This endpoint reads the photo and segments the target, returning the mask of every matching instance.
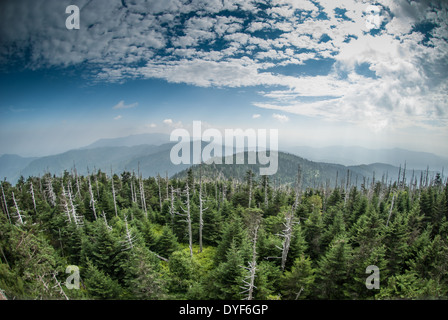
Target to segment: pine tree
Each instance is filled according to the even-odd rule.
[[[119,284],[104,272],[96,267],[92,262],[88,261],[87,266],[83,274],[85,274],[84,281],[89,297],[96,299],[106,300],[111,299],[120,299],[123,292],[123,290]]]
[[[316,274],[316,287],[318,291],[318,297],[325,299],[343,299],[349,297],[349,282],[352,268],[350,264],[352,252],[352,249],[346,237],[343,235],[334,239],[327,252],[319,261],[319,267]]]
[[[115,270],[116,258],[117,254],[121,251],[121,246],[119,245],[119,241],[111,231],[107,227],[101,219],[93,222],[93,233],[90,237],[93,244],[91,248],[91,251],[88,255],[89,260],[99,269],[110,276],[114,275]]]
[[[168,258],[172,253],[178,249],[178,244],[177,239],[176,237],[168,226],[164,226],[162,230],[162,234],[160,236],[156,241],[155,245],[154,246],[154,251],[163,257]]]
[[[289,300],[307,299],[312,293],[312,289],[315,279],[315,269],[313,269],[311,260],[303,254],[301,256],[295,259],[290,271],[286,271],[282,276],[280,285],[282,294],[282,299]]]
[[[123,279],[124,284],[127,289],[129,299],[156,300],[164,299],[167,295],[166,283],[160,275],[161,271],[159,263],[159,259],[152,254],[143,246],[138,245],[128,256],[128,259],[125,260],[122,268],[125,272]]]
[[[231,300],[242,299],[243,297],[241,293],[242,290],[241,285],[244,275],[244,270],[242,267],[245,263],[242,252],[238,248],[236,242],[232,240],[225,257],[225,261],[219,264],[214,273],[212,279],[214,280],[211,295],[210,293],[212,299]]]

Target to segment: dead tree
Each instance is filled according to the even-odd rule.
[[[243,294],[247,294],[246,300],[253,300],[253,292],[256,287],[254,284],[256,275],[257,263],[257,251],[256,253],[258,232],[261,223],[262,215],[257,211],[249,209],[248,224],[248,231],[252,245],[252,259],[248,263],[248,267],[240,266],[249,272],[243,280],[243,286],[239,286],[245,290],[240,293]]]
[[[388,217],[386,224],[386,228],[387,227],[391,217],[393,209],[395,196],[395,193],[393,193],[391,204]]]
[[[142,177],[140,176],[139,180],[140,192],[142,207],[142,208],[144,211],[146,219],[148,216],[146,202],[144,186]]]
[[[174,189],[172,185],[169,187],[171,187],[170,204],[170,213],[172,229],[174,232],[174,221],[175,211],[174,204],[175,200],[174,193]]]
[[[73,164],[74,167],[75,181],[77,191],[75,195],[75,197],[77,196],[81,197],[80,187],[79,178],[76,167],[75,162]]]
[[[20,214],[20,210],[17,204],[14,193],[13,191],[12,194],[14,204],[16,211],[17,217],[18,215],[18,221],[21,223],[19,224],[24,224],[21,213]]]
[[[269,205],[268,200],[268,176],[264,176],[264,203],[266,208],[268,208],[268,203]]]
[[[349,190],[350,175],[350,171],[351,170],[347,169],[347,173],[346,184],[345,190],[344,205],[345,206],[347,201]]]
[[[105,212],[103,210],[102,212],[102,216],[103,218],[107,229],[110,231],[112,230],[112,227],[108,225],[108,223]]]
[[[3,201],[4,201],[5,208],[8,218],[8,219],[11,225],[11,220],[8,207],[6,200],[5,194],[4,193],[3,182],[1,183],[0,184],[2,192]]]
[[[88,186],[90,197],[90,204],[92,208],[95,219],[96,221],[97,219],[95,204],[96,201],[95,201],[92,189],[90,177],[89,175],[88,180]]]
[[[118,216],[117,212],[116,197],[114,184],[114,180],[113,176],[112,167],[111,168],[111,180],[112,190],[114,205],[115,215]]]
[[[162,209],[162,203],[161,186],[161,180],[160,182],[161,178],[159,174],[158,173],[156,181],[158,188],[159,202],[160,212]]]
[[[68,199],[70,207],[71,217],[72,215],[72,220],[76,225],[78,227],[82,227],[83,225],[83,223],[82,216],[78,215],[76,211],[76,207],[74,203],[73,204],[73,199],[70,186],[71,186],[71,183],[69,181],[68,190]]]
[[[203,227],[203,212],[207,210],[209,208],[203,208],[203,204],[205,200],[202,199],[202,162],[200,165],[200,169],[199,188],[199,251],[201,254],[203,247],[202,239]]]
[[[56,196],[53,189],[52,183],[52,179],[50,175],[49,176],[46,180],[46,190],[50,204],[53,208],[56,204]]]
[[[67,300],[69,300],[68,296],[65,293],[60,283],[56,277],[56,272],[52,272],[54,273],[52,275],[56,283],[56,285],[52,288],[57,288],[59,289],[59,293]]]
[[[33,183],[31,181],[30,183],[30,193],[32,197],[34,212],[37,213],[36,203],[34,191],[33,187]]]
[[[283,231],[280,235],[284,238],[282,248],[281,265],[281,269],[284,270],[293,234],[293,226],[295,222],[294,219],[294,212],[296,211],[298,204],[301,191],[301,168],[299,165],[297,176],[296,189],[295,191],[296,195],[294,203],[290,209],[286,212],[285,217],[285,222],[283,223],[284,227]]]
[[[185,217],[185,222],[187,222],[188,228],[189,243],[190,257],[194,256],[193,255],[192,242],[192,223],[191,218],[190,197],[190,186],[188,181],[187,180],[185,193],[186,195],[186,200],[184,204],[187,207],[180,206],[180,207],[184,213],[183,214],[177,213],[177,214],[182,216]]]
[[[72,221],[71,212],[69,208],[69,203],[68,203],[66,191],[63,182],[62,185],[61,203],[63,207],[67,217],[67,222],[71,223]]]
[[[248,208],[252,207],[251,206],[252,194],[252,172],[250,169],[248,172],[248,181],[249,189],[249,193]]]
[[[120,242],[124,248],[122,251],[129,250],[133,249],[134,246],[133,241],[135,240],[135,236],[132,235],[128,226],[127,220],[127,216],[124,217],[126,233],[125,234],[125,240],[124,240]]]

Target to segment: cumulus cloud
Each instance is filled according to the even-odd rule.
[[[114,116],[114,120],[118,120],[122,118],[122,117],[123,116],[119,115],[115,117]]]
[[[289,118],[285,115],[275,113],[271,116],[275,119],[281,122],[288,122],[289,120]]]
[[[301,1],[291,0],[272,0],[261,14],[259,0],[203,0],[97,1],[81,0],[77,2],[81,10],[81,30],[66,30],[64,10],[71,1],[49,0],[0,2],[0,63],[6,63],[13,58],[27,58],[26,68],[81,66],[88,70],[93,81],[121,82],[130,79],[155,78],[174,83],[185,83],[203,87],[229,87],[264,86],[263,101],[254,103],[259,107],[334,121],[346,121],[368,126],[377,131],[387,126],[429,126],[428,122],[442,128],[447,125],[448,53],[447,3],[443,1],[403,1],[381,0],[375,3],[381,9],[382,27],[377,30],[369,30],[366,24],[368,1],[342,0]],[[310,75],[310,62],[324,60],[334,62],[330,71]],[[138,103],[126,104],[121,100],[113,109],[135,108]],[[283,72],[276,67],[282,67],[292,72]],[[182,123],[163,123],[173,126]]]
[[[252,117],[254,119],[260,118],[262,116],[259,114],[253,114]]]

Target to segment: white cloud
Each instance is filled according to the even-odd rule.
[[[114,120],[118,120],[122,118],[122,117],[123,116],[119,115],[115,117],[114,116]]]
[[[11,56],[30,56],[29,68],[42,68],[50,66],[75,66],[81,64],[94,66],[93,77],[99,81],[123,81],[134,78],[158,78],[174,83],[184,83],[205,87],[224,87],[265,86],[264,101],[254,104],[260,107],[335,121],[344,121],[369,126],[374,130],[389,127],[417,126],[428,127],[430,123],[443,128],[447,122],[447,55],[448,49],[447,6],[444,1],[438,3],[440,10],[434,10],[427,2],[380,0],[376,4],[385,8],[381,14],[386,27],[373,37],[366,32],[366,9],[371,2],[351,0],[320,0],[318,9],[316,1],[274,0],[262,18],[244,19],[241,10],[257,14],[256,1],[238,0],[195,0],[187,2],[179,0],[128,1],[126,9],[120,2],[92,1],[80,1],[81,15],[81,29],[73,32],[64,29],[64,4],[56,0],[36,0],[31,3],[18,1],[3,2],[0,7],[0,62]],[[307,68],[309,60],[328,58],[336,61],[330,74],[284,75],[265,70],[277,66]],[[427,46],[421,43],[425,38],[421,32],[411,32],[419,22],[434,22],[436,26],[433,30]],[[357,68],[363,64],[368,66],[377,78],[365,77],[357,73]],[[126,104],[121,100],[113,109],[135,108],[139,103]],[[346,20],[336,15],[336,8],[345,9]],[[275,31],[268,37],[256,35],[267,31]],[[323,11],[329,19],[315,19]],[[182,125],[167,118],[169,126]],[[323,35],[329,36],[329,42],[320,41]],[[234,17],[230,13],[234,10],[240,10]],[[220,10],[227,10],[225,15],[220,15]]]
[[[283,115],[275,113],[271,116],[275,119],[281,122],[288,122],[289,120],[289,118],[285,115]]]
[[[259,114],[253,114],[252,117],[254,119],[260,118],[262,116]]]
[[[182,128],[183,126],[181,121],[175,122],[171,119],[164,119],[163,122],[164,124],[170,126],[168,127],[178,128]]]
[[[126,109],[133,108],[138,106],[138,102],[126,105],[123,100],[121,101],[112,108],[113,109]]]

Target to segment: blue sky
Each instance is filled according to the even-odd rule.
[[[150,132],[170,132],[179,126],[190,130],[193,120],[201,120],[206,128],[279,128],[280,145],[357,145],[369,148],[388,148],[397,147],[448,155],[448,107],[447,2],[408,1],[302,0],[164,0],[134,1],[76,0],[19,0],[0,2],[0,153],[14,153],[25,156],[42,156],[88,145],[98,139]],[[65,8],[72,3],[80,7],[80,30],[67,30]],[[374,18],[378,25],[369,26],[368,21]],[[378,9],[377,16],[372,16],[372,6]]]

